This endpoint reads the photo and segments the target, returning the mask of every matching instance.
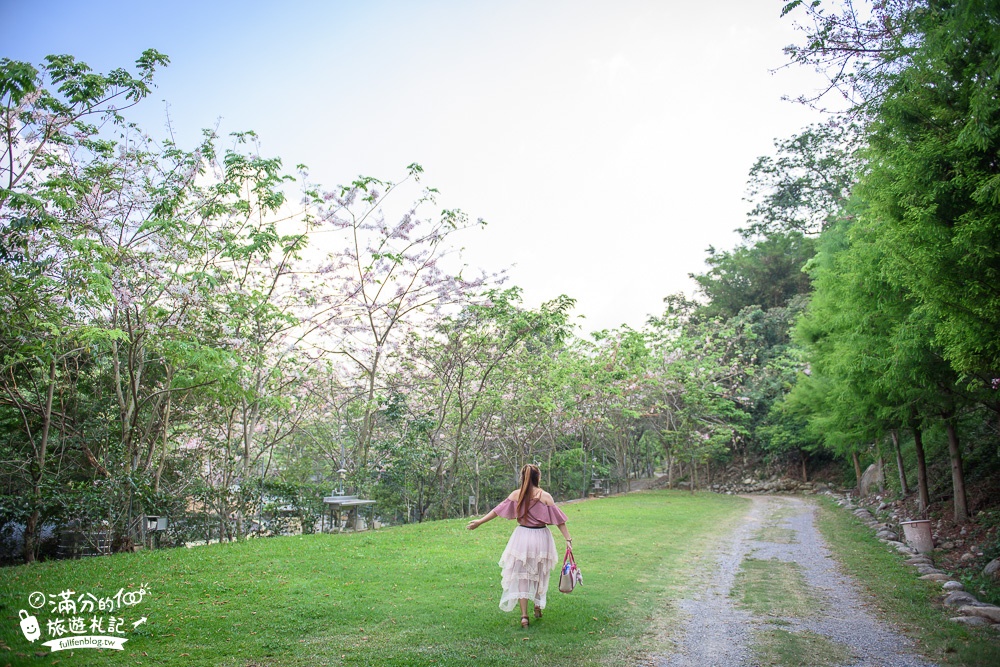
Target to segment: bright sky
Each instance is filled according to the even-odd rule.
[[[362,174],[398,181],[412,161],[425,167],[424,183],[442,190],[442,204],[488,220],[487,230],[467,233],[461,240],[466,263],[492,271],[510,266],[511,282],[524,288],[529,306],[564,293],[576,298],[583,331],[644,323],[670,292],[694,293],[689,273],[703,271],[706,247],[731,248],[748,207],[742,200],[747,173],[757,156],[770,153],[773,139],[790,135],[820,117],[782,98],[818,88],[817,76],[801,70],[769,71],[785,63],[781,48],[796,39],[790,20],[778,18],[785,0],[717,0],[710,4],[665,0],[382,0],[346,2],[173,1],[167,2],[0,0],[0,24],[5,26],[0,56],[39,63],[49,53],[69,53],[100,71],[131,65],[142,50],[152,47],[168,55],[173,63],[157,76],[158,88],[133,117],[153,136],[163,136],[166,100],[179,141],[193,147],[202,129],[220,122],[222,132],[253,129],[261,136],[263,154],[281,156],[287,166],[308,164],[312,181],[331,187]]]

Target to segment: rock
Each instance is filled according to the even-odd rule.
[[[989,577],[996,579],[1000,579],[1000,558],[991,561],[983,568],[983,575]]]
[[[900,544],[900,545],[896,547],[897,551],[903,554],[908,555],[916,554],[917,550],[909,546]]]
[[[889,506],[888,503],[884,502],[880,503],[877,509],[878,511],[882,511],[888,509]]]
[[[972,616],[961,616],[957,617],[952,617],[950,620],[954,622],[966,625],[972,627],[980,627],[990,624],[984,618]]]
[[[975,555],[971,553],[964,553],[960,558],[960,562],[968,562],[975,559]]]
[[[1000,607],[990,605],[986,606],[974,605],[966,605],[958,608],[959,613],[966,616],[981,617],[993,623],[1000,623]]]
[[[931,564],[932,562],[931,558],[925,555],[920,554],[907,559],[905,562],[908,564],[913,564],[922,563]]]
[[[955,544],[950,541],[942,543],[939,548],[942,550],[952,550],[955,548]]]
[[[959,581],[950,580],[946,581],[942,584],[942,588],[946,591],[964,591],[964,586]]]
[[[928,565],[917,565],[916,568],[919,574],[923,575],[936,574],[940,574],[943,572],[938,569]]]
[[[919,576],[918,579],[929,581],[934,581],[941,582],[950,581],[949,575],[942,573],[933,573]]]
[[[952,607],[960,607],[979,602],[975,597],[968,593],[963,591],[955,591],[950,593],[944,598],[943,603],[945,606]]]
[[[885,539],[893,541],[898,541],[898,536],[895,532],[888,530],[884,529],[876,533],[876,537],[881,539]]]
[[[884,484],[884,474],[881,466],[872,463],[865,471],[859,481],[859,489],[861,497],[866,497],[872,494],[875,487],[883,488]]]

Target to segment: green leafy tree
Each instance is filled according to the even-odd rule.
[[[799,18],[796,27],[805,37],[801,42],[787,46],[785,52],[791,63],[810,68],[827,77],[828,85],[817,92],[799,96],[796,101],[825,111],[844,112],[863,121],[877,111],[878,105],[899,73],[909,65],[911,56],[923,41],[923,24],[929,15],[948,11],[954,3],[923,0],[892,0],[868,2],[855,2],[851,0],[792,0],[783,7],[781,14]]]
[[[862,331],[853,334],[875,351],[884,343],[892,344],[894,364],[883,377],[896,379],[895,386],[862,392],[857,417],[877,413],[875,396],[886,398],[893,421],[909,424],[919,449],[924,422],[932,416],[944,420],[951,462],[956,520],[966,517],[959,417],[979,406],[996,412],[999,407],[993,386],[1000,364],[1000,348],[991,332],[997,328],[998,217],[996,148],[999,105],[997,101],[998,7],[982,0],[901,0],[864,6],[844,1],[831,10],[823,3],[789,2],[784,11],[809,18],[802,26],[807,40],[787,50],[793,61],[817,67],[829,76],[830,86],[848,101],[842,112],[863,124],[865,165],[856,188],[868,208],[853,235],[851,255],[857,260],[857,275],[869,277],[868,294],[876,293],[882,300],[862,300],[846,309],[857,322],[872,322],[877,333],[866,340]],[[872,388],[872,381],[843,385]]]
[[[471,303],[456,316],[444,318],[431,336],[412,339],[409,357],[421,366],[421,391],[426,392],[423,402],[435,425],[428,432],[429,441],[436,454],[435,481],[438,488],[439,516],[448,517],[456,501],[455,492],[462,478],[469,477],[476,497],[479,491],[479,464],[483,457],[482,446],[488,443],[516,467],[534,454],[525,445],[538,439],[539,421],[543,424],[546,405],[526,407],[524,384],[540,382],[535,389],[544,388],[544,378],[528,378],[524,373],[528,357],[545,355],[565,337],[568,312],[575,301],[565,296],[544,304],[538,310],[522,308],[519,288],[486,290],[481,303]],[[525,436],[526,431],[537,435]]]
[[[410,164],[406,178],[396,183],[363,176],[331,192],[313,195],[317,210],[310,215],[323,230],[343,231],[345,247],[339,252],[331,253],[318,271],[324,288],[311,324],[323,341],[318,347],[346,359],[345,372],[362,378],[361,422],[355,431],[355,459],[359,482],[366,485],[370,449],[378,427],[379,399],[395,369],[400,344],[410,332],[430,329],[445,315],[465,306],[470,296],[488,287],[491,276],[465,276],[461,265],[448,270],[448,256],[455,250],[448,242],[452,235],[467,229],[485,227],[484,220],[471,221],[460,209],[445,209],[435,216],[427,216],[426,209],[436,204],[437,189],[424,188],[413,204],[392,222],[387,221],[387,203],[404,185],[418,183],[423,170],[419,164]]]
[[[705,317],[734,317],[745,308],[752,306],[766,309],[786,307],[793,298],[809,291],[809,276],[802,270],[814,253],[815,240],[796,232],[770,235],[749,245],[742,245],[731,251],[719,252],[710,249],[706,262],[710,269],[702,274],[691,274],[708,303],[699,309],[698,314]]]
[[[917,305],[882,275],[886,253],[892,251],[884,234],[885,225],[867,211],[860,214],[858,224],[843,223],[826,235],[815,270],[816,291],[805,317],[799,323],[798,334],[809,350],[810,369],[822,382],[823,392],[811,394],[822,401],[815,408],[818,427],[831,449],[851,454],[860,477],[857,459],[859,448],[917,420],[944,419],[950,441],[955,519],[963,522],[967,517],[962,462],[955,422],[956,412],[967,406],[957,383],[958,378],[933,343],[930,321]],[[922,500],[927,500],[926,471],[919,471]]]
[[[747,239],[797,232],[809,236],[815,236],[828,227],[842,211],[855,184],[861,162],[857,153],[859,144],[859,127],[835,118],[826,124],[810,126],[789,138],[775,141],[775,154],[759,157],[749,172],[746,200],[753,205],[747,217],[748,225],[738,231]]]
[[[995,157],[1000,149],[1000,27],[1000,9],[992,2],[952,2],[932,5],[921,19],[920,45],[910,55],[910,62],[887,89],[876,120],[869,127],[869,167],[861,187],[874,215],[884,224],[888,279],[908,294],[926,311],[933,325],[932,336],[945,357],[995,411],[1000,408],[990,384],[1000,373],[1000,342],[993,333],[1000,327],[1000,182],[1000,168]]]
[[[110,306],[116,288],[114,267],[143,261],[139,250],[122,259],[102,244],[102,234],[134,221],[118,222],[115,214],[138,196],[142,206],[168,205],[177,198],[176,179],[142,172],[152,166],[141,148],[115,155],[116,143],[102,135],[100,123],[110,132],[128,132],[120,112],[148,95],[156,67],[167,64],[166,57],[150,49],[136,61],[137,77],[121,68],[101,75],[69,56],[49,56],[41,70],[25,62],[0,59],[0,134],[4,138],[0,158],[0,283],[2,354],[0,407],[18,416],[7,423],[24,437],[26,461],[28,482],[24,558],[31,562],[37,555],[37,535],[45,501],[45,488],[53,488],[50,455],[63,456],[71,442],[86,458],[87,463],[107,477],[108,469],[97,460],[73,415],[80,407],[75,386],[93,371],[93,349],[121,340],[123,332],[85,317]],[[151,194],[142,186],[155,178],[160,188]]]
[[[738,347],[733,320],[693,320],[694,304],[678,298],[668,298],[668,308],[662,317],[650,319],[649,332],[655,365],[654,375],[660,386],[657,411],[661,436],[669,454],[688,464],[691,475],[691,490],[698,485],[698,466],[715,460],[722,461],[728,459],[735,445],[746,436],[747,414],[739,405],[746,373],[746,361]]]

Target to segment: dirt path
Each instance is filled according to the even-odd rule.
[[[671,656],[655,656],[650,663],[659,667],[749,667],[754,664],[754,645],[759,632],[776,627],[793,632],[808,631],[846,648],[847,660],[838,664],[844,667],[934,667],[930,663],[915,655],[911,641],[878,618],[865,606],[857,582],[841,573],[814,524],[815,505],[807,499],[798,497],[754,496],[752,506],[739,529],[719,550],[714,574],[706,579],[699,593],[677,603],[685,620],[670,633],[669,639],[678,647]],[[730,594],[742,561],[747,558],[793,562],[797,564],[810,592],[818,602],[804,618],[779,618],[757,616],[737,606]]]

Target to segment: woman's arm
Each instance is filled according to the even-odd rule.
[[[480,519],[471,521],[467,525],[467,530],[473,530],[477,528],[481,525],[497,517],[497,515],[492,509],[489,513]]]
[[[565,539],[569,548],[572,549],[572,539],[569,534],[568,529],[565,522],[557,525],[557,527],[560,531]]]

